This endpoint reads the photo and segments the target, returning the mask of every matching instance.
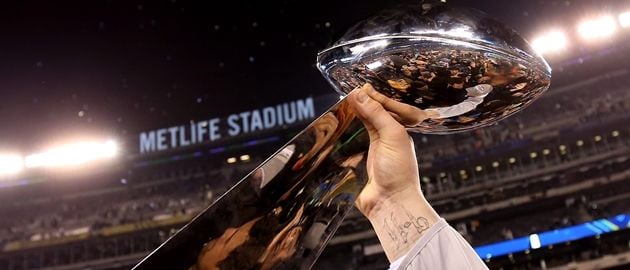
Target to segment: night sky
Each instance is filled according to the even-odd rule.
[[[85,0],[81,1],[16,1],[10,4],[3,3],[0,9],[0,150],[29,152],[64,138],[87,136],[105,136],[125,140],[141,131],[185,123],[190,120],[205,119],[313,95],[327,94],[333,91],[314,67],[317,52],[327,47],[355,22],[401,1],[180,1]],[[514,1],[496,0],[484,1],[448,0],[452,4],[474,7],[487,12],[511,26],[528,38],[549,25],[556,25],[572,29],[579,18],[595,13],[620,10],[629,1],[556,1],[540,0]]]

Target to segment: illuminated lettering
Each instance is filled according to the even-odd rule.
[[[221,125],[224,119],[216,118],[196,122],[192,121],[187,125],[174,126],[140,133],[139,138],[139,149],[141,154],[197,144],[207,141],[214,141],[219,140],[224,136],[233,137],[248,133],[271,129],[314,118],[315,114],[314,102],[312,97],[307,98],[266,107],[260,109],[240,112],[229,115],[225,120],[228,125]],[[227,130],[221,129],[227,126]]]
[[[156,150],[156,140],[155,135],[156,137],[155,131],[152,131],[148,132],[144,132],[140,134],[140,153],[151,152]]]
[[[275,126],[277,121],[276,120],[276,112],[274,108],[272,107],[266,107],[262,109],[263,119],[264,129],[269,129]]]
[[[281,104],[276,106],[276,112],[278,113],[276,113],[278,121],[278,125],[280,125],[280,126],[284,124],[284,121],[282,115],[282,106]]]
[[[310,97],[305,100],[297,100],[298,119],[301,121],[306,119],[310,119],[314,117],[314,106],[312,97]]]
[[[248,133],[249,131],[249,127],[248,118],[251,113],[249,112],[242,112],[238,115],[240,115],[241,119],[242,128],[244,133]]]
[[[192,122],[191,120],[190,124],[191,140],[191,144],[195,144],[197,142],[196,139],[197,131],[196,126],[193,120]]]
[[[231,136],[237,136],[240,132],[240,127],[238,124],[238,115],[234,114],[228,117],[228,123],[229,127],[228,134]]]
[[[263,124],[260,113],[258,110],[254,110],[256,111],[252,111],[251,122],[251,130],[252,132],[258,130],[263,130]]]
[[[179,129],[179,127],[171,127],[167,130],[170,132],[171,144],[171,148],[176,148],[177,146],[177,132]]]
[[[219,125],[220,119],[218,118],[214,118],[209,121],[209,127],[210,141],[212,141],[217,140],[221,138],[220,130],[219,129]]]
[[[283,111],[284,122],[287,124],[291,124],[295,122],[297,118],[296,115],[296,107],[294,102],[293,102],[289,104],[286,103],[282,105]]]
[[[166,135],[167,129],[161,129],[157,130],[157,150],[162,151],[160,150],[165,150],[168,148],[166,142]]]
[[[186,127],[184,126],[180,126],[179,129],[179,145],[182,146],[186,146],[190,145],[190,141],[187,140],[186,135],[186,130],[185,132]],[[194,133],[193,131],[192,133]]]
[[[207,131],[206,127],[208,126],[208,122],[204,120],[197,123],[196,127],[196,131],[199,144],[200,143],[204,141],[205,135],[207,132]]]

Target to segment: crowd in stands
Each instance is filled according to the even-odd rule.
[[[212,200],[212,194],[220,194],[222,186],[210,186],[206,183],[227,183],[233,177],[224,173],[209,173],[198,179],[189,181],[184,185],[165,185],[151,186],[141,189],[126,189],[122,192],[114,192],[110,195],[99,198],[86,198],[79,201],[54,201],[28,210],[27,214],[14,214],[20,209],[8,209],[14,218],[0,220],[0,244],[18,240],[38,240],[62,236],[71,230],[83,228],[97,229],[109,226],[151,219],[162,214],[193,213],[200,210]],[[602,84],[597,84],[598,91],[591,91],[592,85],[582,86],[571,90],[571,96],[561,93],[551,95],[548,100],[542,99],[531,107],[538,112],[532,115],[525,112],[505,121],[500,125],[477,130],[470,134],[456,134],[448,136],[433,136],[428,140],[422,136],[416,143],[421,160],[433,158],[434,163],[440,159],[457,159],[456,155],[461,156],[473,153],[479,155],[484,152],[491,152],[493,148],[504,148],[505,143],[512,143],[526,139],[524,135],[530,129],[538,128],[541,121],[548,123],[556,121],[566,122],[566,117],[575,117],[587,122],[598,116],[608,116],[620,110],[630,109],[630,92],[626,92],[618,80],[610,80],[609,91],[604,91]],[[476,205],[487,203],[494,198],[508,198],[518,192],[518,188],[513,190],[500,188],[491,190],[478,196],[478,200],[456,201],[437,207],[448,212]],[[455,178],[462,177],[455,171],[451,171],[447,177],[436,176],[424,185],[425,192],[432,194],[460,188],[462,183]],[[550,110],[536,110],[540,106],[553,108]],[[546,112],[541,118],[539,111]],[[469,183],[476,183],[473,178]],[[509,167],[501,168],[508,171]],[[476,173],[471,171],[466,174]]]
[[[251,166],[235,166],[225,171],[220,169],[208,172],[199,177],[191,177],[186,179],[176,178],[157,185],[145,185],[138,187],[122,184],[96,196],[89,196],[70,199],[50,198],[50,200],[16,208],[0,208],[0,215],[11,218],[0,219],[0,249],[5,244],[15,241],[25,240],[36,241],[62,237],[78,233],[93,231],[108,227],[142,221],[159,219],[168,216],[183,214],[194,215],[208,205],[221,194],[227,190],[228,186],[215,185],[219,183],[234,182],[244,175]]]
[[[505,186],[505,181],[510,179],[530,177],[551,170],[564,170],[567,164],[574,162],[583,163],[585,158],[598,158],[604,161],[617,152],[630,147],[630,129],[618,129],[614,126],[609,129],[599,129],[594,133],[584,133],[570,138],[562,139],[554,138],[550,141],[539,141],[534,146],[523,149],[511,151],[483,159],[463,162],[454,166],[439,168],[425,169],[423,176],[423,190],[428,197],[437,196],[441,194],[448,194],[451,198],[457,192],[465,191],[470,192],[466,187],[477,186],[481,188],[480,184],[486,184],[482,189],[487,189],[492,185],[498,185]],[[488,199],[501,194],[494,193],[484,197]],[[543,186],[549,181],[540,181]],[[553,174],[546,177],[555,177]]]
[[[464,236],[476,246],[529,235],[555,229],[583,223],[597,219],[611,217],[623,213],[630,213],[630,173],[626,173],[626,179],[617,183],[607,185],[598,189],[589,188],[573,194],[551,204],[547,204],[543,207],[537,206],[532,206],[520,211],[518,215],[506,214],[482,221],[474,219],[467,222]],[[604,176],[610,174],[606,169],[602,169],[598,172]],[[537,198],[543,201],[544,198]],[[530,192],[526,189],[525,193]],[[541,211],[544,207],[545,211]]]
[[[470,133],[455,134],[447,136],[417,136],[417,153],[429,153],[431,154],[421,155],[424,168],[439,166],[446,161],[461,160],[466,157],[473,158],[498,149],[504,150],[514,147],[527,147],[533,138],[538,134],[552,131],[565,132],[586,127],[609,119],[628,118],[626,112],[630,110],[630,92],[626,90],[630,82],[630,77],[623,73],[614,78],[610,78],[605,76],[590,80],[586,83],[568,86],[559,90],[553,88],[541,98],[526,109],[515,116],[506,119],[496,125],[476,130]]]
[[[446,215],[489,204],[507,201],[520,196],[530,196],[534,201],[547,199],[549,190],[602,178],[607,179],[630,168],[628,151],[623,157],[606,157],[602,160],[584,164],[579,161],[610,151],[630,146],[627,127],[614,135],[606,124],[630,117],[630,92],[627,87],[630,79],[621,77],[613,79],[603,78],[584,84],[549,92],[549,97],[543,97],[529,109],[496,125],[468,133],[440,136],[415,135],[417,151],[423,170],[423,190],[439,212]],[[0,206],[0,216],[9,218],[0,218],[0,248],[15,241],[38,241],[63,237],[76,232],[88,232],[119,225],[157,219],[165,215],[194,214],[199,212],[259,163],[261,157],[254,157],[250,164],[228,165],[190,177],[164,177],[156,179],[149,177],[141,185],[121,184],[94,195],[78,196],[74,199],[63,199],[53,196],[47,200],[18,207]],[[560,203],[556,202],[541,212],[539,208],[524,209],[520,214],[489,220],[474,215],[457,217],[454,224],[473,245],[478,245],[513,238],[630,211],[630,176],[625,179],[607,184],[594,189],[583,189],[563,195]],[[593,138],[587,127],[599,131],[606,143],[576,146],[574,137],[579,129]],[[371,229],[368,222],[359,218],[348,218],[336,234],[343,235]],[[501,161],[499,165],[484,164],[482,169],[454,167],[450,165],[464,161],[489,159]],[[520,181],[519,175],[544,169],[552,170]],[[548,157],[543,159],[542,148],[554,145]],[[537,159],[528,158],[532,150],[540,155]],[[540,134],[555,133],[547,139],[540,139]],[[557,149],[560,144],[566,145],[566,150]],[[568,168],[562,167],[572,162],[576,165]],[[515,182],[500,182],[511,177]],[[514,156],[515,162],[507,161]]]
[[[437,210],[446,217],[453,226],[474,246],[478,246],[528,236],[533,233],[538,233],[588,222],[602,218],[609,218],[624,213],[630,213],[630,154],[625,157],[601,164],[592,164],[573,170],[559,172],[551,177],[544,176],[520,182],[512,188],[488,191],[469,199],[463,199],[455,205],[437,205]],[[598,241],[593,245],[576,243],[567,251],[556,248],[545,257],[547,267],[564,265],[577,261],[584,261],[622,252],[629,252],[627,232],[624,241],[610,242]],[[481,213],[462,219],[448,219],[450,213],[500,201],[510,201],[517,196],[528,196],[534,200],[526,203],[511,202],[506,208],[498,209],[492,213]],[[375,257],[372,252],[359,249],[359,253],[354,256],[354,269],[383,269],[389,265],[383,253]],[[510,269],[541,269],[539,258],[530,262],[527,258],[516,262],[511,256],[507,258],[493,258],[487,262],[494,269],[499,269],[505,265]],[[358,230],[364,230],[365,224],[361,223],[361,214],[349,217],[350,222],[343,224],[339,231],[356,234]],[[578,185],[585,182],[599,182],[593,186],[586,186],[581,189],[575,189],[569,193],[553,192],[546,197],[543,191],[557,189],[572,189],[572,184]],[[366,240],[357,246],[374,245],[374,241]],[[530,253],[520,256],[530,258]],[[328,256],[336,256],[333,254],[324,253]],[[371,254],[366,258],[366,253]]]
[[[551,145],[542,143],[534,148],[528,148],[518,154],[508,153],[489,159],[484,165],[482,171],[476,171],[475,166],[447,168],[443,168],[443,174],[438,170],[431,170],[430,179],[423,179],[423,190],[434,207],[442,215],[475,246],[526,236],[530,234],[613,216],[630,212],[627,199],[630,195],[630,137],[627,128],[617,133],[611,131],[620,126],[614,126],[607,130],[599,127],[596,132],[576,135],[569,138],[554,138]],[[337,232],[341,235],[350,235],[342,239],[353,245],[358,245],[346,239],[352,239],[370,230],[370,224],[358,213],[352,213]],[[387,259],[361,258],[366,255],[359,251],[354,260],[359,262],[354,269],[382,269],[388,266]],[[468,177],[465,181],[461,177],[460,169],[466,169]],[[496,168],[492,167],[492,160],[499,160],[501,165]],[[602,134],[599,142],[595,142],[595,134]],[[585,140],[581,146],[576,143],[577,138]],[[515,157],[514,165],[509,163],[509,157]],[[536,152],[539,156],[531,158],[531,151]],[[543,150],[547,148],[551,149],[546,157]],[[564,155],[560,148],[561,144],[565,146]],[[366,239],[367,245],[375,245]],[[334,254],[324,253],[333,258]],[[366,245],[364,241],[359,246]]]

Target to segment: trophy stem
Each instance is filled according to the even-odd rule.
[[[310,269],[313,265],[349,210],[353,207],[355,199],[367,181],[365,165],[369,140],[362,124],[358,121],[347,100],[343,99],[333,106],[253,171],[244,178],[133,268],[137,270],[152,269],[189,269],[194,270],[217,269]]]

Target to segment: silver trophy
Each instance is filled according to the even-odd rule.
[[[424,3],[387,10],[354,26],[333,46],[319,53],[316,64],[324,76],[343,97],[358,87],[370,87],[369,95],[383,104],[409,131],[431,134],[448,134],[490,125],[528,106],[549,87],[551,72],[545,60],[535,53],[529,44],[513,30],[477,10],[452,8],[442,3]],[[138,264],[134,269],[310,269],[352,206],[366,180],[365,162],[369,139],[346,100],[342,99],[206,209]]]

